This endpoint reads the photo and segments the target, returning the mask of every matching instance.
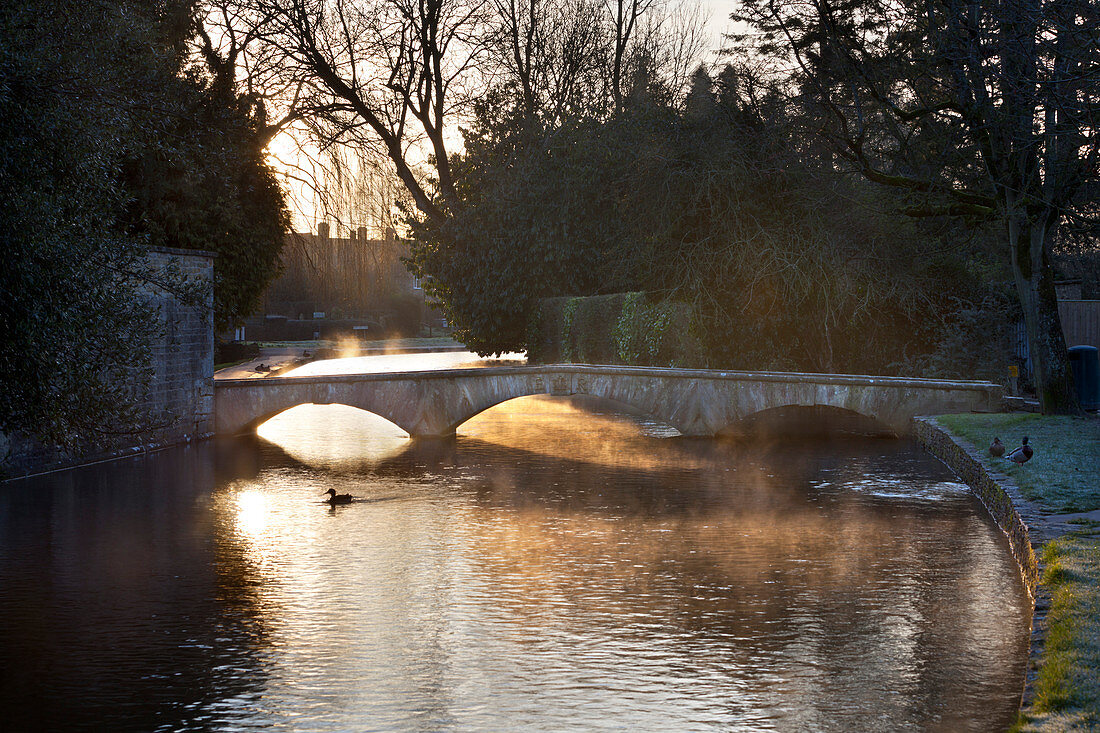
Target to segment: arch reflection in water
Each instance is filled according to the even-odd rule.
[[[278,601],[265,712],[303,708],[301,724],[331,730],[369,720],[381,729],[640,729],[989,730],[1012,722],[1026,648],[1027,602],[1002,539],[966,491],[944,468],[911,444],[897,441],[775,441],[759,444],[654,437],[662,428],[589,401],[540,397],[508,402],[474,417],[451,441],[410,441],[399,451],[345,474],[285,459],[304,453],[298,441],[323,428],[297,418],[252,484],[293,507],[297,530],[284,533],[271,553],[285,560],[264,575],[263,594]],[[370,499],[334,514],[305,510],[302,489],[332,486]],[[309,710],[308,679],[340,710]]]
[[[408,447],[409,435],[388,420],[369,412],[344,405],[309,405],[297,406],[270,419],[257,429],[257,434],[265,440],[278,445],[293,458],[305,464],[329,470],[342,471],[362,470],[400,453]]]
[[[984,731],[1007,727],[1014,716],[1027,649],[1028,605],[1003,539],[952,475],[910,443],[895,441],[800,441],[778,438],[763,445],[657,436],[661,428],[595,403],[542,398],[503,404],[469,421],[452,440],[410,440],[390,433],[399,449],[374,453],[362,414],[322,408],[291,415],[271,437],[179,450],[4,488],[0,500],[0,727],[31,730],[458,730],[687,730]],[[332,509],[319,500],[329,487],[364,500]]]

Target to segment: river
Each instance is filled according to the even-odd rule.
[[[304,405],[263,425],[259,437],[201,444],[0,486],[0,730],[216,731],[731,731],[984,731],[1004,729],[1015,719],[1027,649],[1029,607],[1006,543],[967,491],[947,469],[908,441],[794,439],[748,442],[680,438],[672,429],[583,398],[530,397],[499,405],[462,426],[455,440],[410,441],[393,425],[348,407]],[[320,501],[328,487],[358,497],[351,505],[330,507]]]

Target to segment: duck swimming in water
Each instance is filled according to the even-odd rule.
[[[990,455],[994,457],[1000,457],[1004,456],[1006,448],[1005,446],[999,437],[995,437],[989,448]]]
[[[1032,458],[1034,452],[1032,447],[1028,443],[1028,436],[1022,437],[1022,445],[1010,453],[1006,458],[1019,464],[1025,463]]]
[[[337,494],[335,490],[331,488],[324,493],[329,495],[325,502],[331,505],[344,504],[348,504],[352,502],[354,498],[351,494]]]

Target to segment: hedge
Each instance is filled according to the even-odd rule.
[[[528,336],[528,360],[537,363],[583,363],[695,368],[705,366],[702,345],[692,332],[693,312],[686,304],[667,301],[651,302],[644,292],[628,292],[601,296],[548,298],[540,300],[529,323]]]

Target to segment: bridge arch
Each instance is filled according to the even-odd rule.
[[[452,431],[457,432],[462,426],[495,407],[515,401],[534,397],[547,396],[563,400],[577,397],[594,399],[598,405],[606,405],[612,407],[616,413],[649,419],[675,429],[675,427],[660,417],[647,412],[635,406],[619,400],[598,395],[580,393],[565,395],[554,395],[545,391],[505,398],[481,410],[466,417],[452,427]]]
[[[872,436],[897,437],[897,432],[876,417],[845,408],[819,404],[815,405],[782,405],[768,408],[740,417],[718,431],[718,435],[732,437],[809,436],[842,434],[846,433]]]
[[[446,436],[473,416],[510,399],[537,394],[594,396],[617,402],[676,428],[683,435],[713,435],[745,417],[770,409],[785,407],[831,407],[876,419],[898,435],[906,434],[913,415],[974,411],[989,412],[1000,408],[1000,386],[989,383],[844,375],[733,372],[577,365],[547,365],[322,377],[291,377],[217,382],[215,388],[215,425],[217,434],[237,434],[255,426],[257,422],[299,404],[346,404],[380,415],[413,436]]]
[[[409,383],[387,383],[382,380],[349,379],[342,377],[304,377],[239,380],[215,384],[215,425],[217,434],[234,435],[253,432],[263,422],[296,406],[311,404],[319,405],[340,404],[363,410],[384,418],[411,435],[415,434],[416,426],[409,418],[407,410],[395,409],[419,400]]]
[[[251,433],[258,431],[265,424],[299,408],[308,407],[342,407],[383,422],[387,425],[408,435],[408,431],[390,420],[385,416],[356,405],[351,405],[340,402],[332,402],[327,404],[309,403],[301,403],[271,414],[257,416],[253,421],[242,428],[242,432]]]

